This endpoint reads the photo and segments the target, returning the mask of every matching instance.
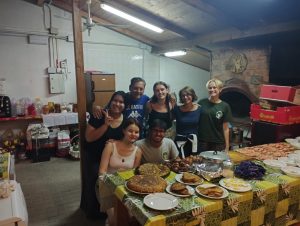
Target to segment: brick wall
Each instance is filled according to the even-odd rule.
[[[224,82],[234,79],[238,79],[244,81],[248,86],[253,95],[257,97],[259,96],[260,88],[260,84],[268,83],[269,79],[269,66],[271,49],[268,47],[243,48],[237,47],[230,47],[226,48],[218,49],[212,52],[212,60],[211,77],[215,77],[218,78]],[[242,54],[246,57],[247,61],[247,65],[245,70],[240,73],[236,73],[232,72],[233,62],[231,57],[235,54]]]

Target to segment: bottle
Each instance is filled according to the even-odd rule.
[[[36,98],[35,99],[35,105],[34,103],[35,107],[36,115],[41,115],[42,113],[42,109],[43,105],[39,97],[38,97]]]

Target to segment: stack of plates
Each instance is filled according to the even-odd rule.
[[[285,139],[285,141],[293,146],[294,148],[299,149],[300,149],[300,137],[296,137],[295,139],[289,138]]]
[[[282,161],[269,159],[270,160],[264,160],[263,163],[268,166],[276,169],[280,169],[287,166],[285,162]]]
[[[289,176],[294,177],[300,177],[300,168],[298,167],[290,166],[285,167],[281,168],[282,171]]]

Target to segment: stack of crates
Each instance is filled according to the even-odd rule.
[[[250,116],[252,120],[257,121],[262,121],[274,123],[283,125],[298,124],[300,123],[300,88],[298,87],[285,86],[269,85],[262,85],[260,95],[260,104],[251,104],[251,111]]]

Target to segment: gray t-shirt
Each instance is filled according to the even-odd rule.
[[[137,146],[141,148],[142,152],[142,156],[141,163],[163,163],[165,158],[167,160],[172,160],[176,158],[177,157],[179,153],[176,147],[174,141],[168,138],[163,138],[162,144],[159,148],[152,147],[147,139],[138,140],[136,143]]]

